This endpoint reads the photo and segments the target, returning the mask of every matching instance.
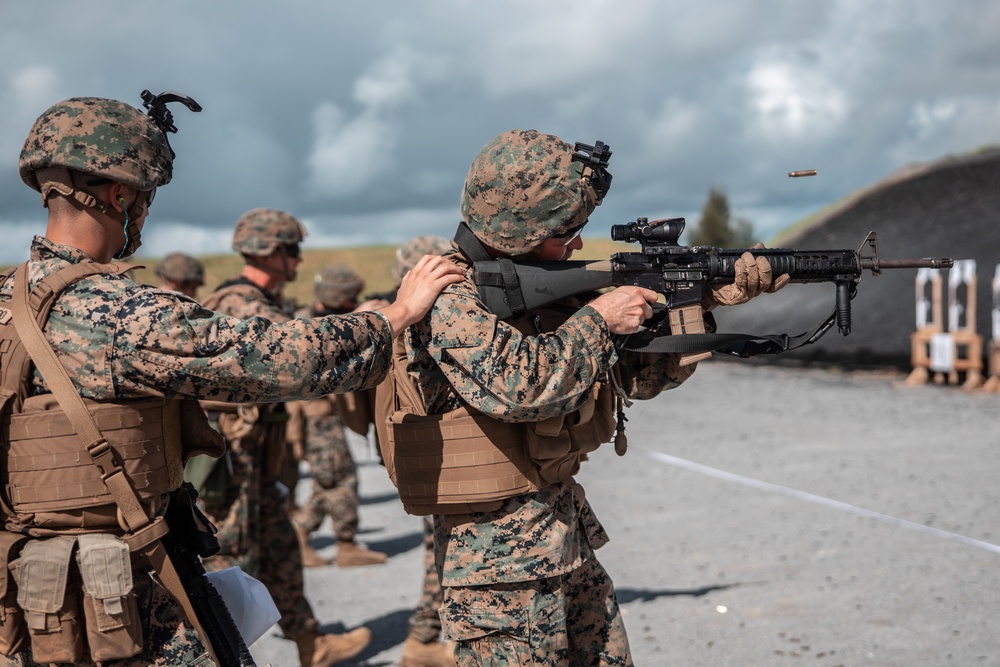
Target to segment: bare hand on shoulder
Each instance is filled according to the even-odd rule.
[[[418,321],[428,312],[442,290],[449,285],[461,281],[464,277],[464,271],[439,255],[424,255],[404,277],[398,290],[396,301],[380,310],[389,320],[394,338],[399,335],[405,328]]]
[[[652,309],[651,304],[656,302],[658,294],[654,291],[634,286],[622,286],[603,294],[592,301],[588,304],[600,313],[612,334],[630,334],[635,332],[644,321],[652,315]]]

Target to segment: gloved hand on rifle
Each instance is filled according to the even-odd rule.
[[[746,252],[734,263],[735,273],[734,283],[722,284],[712,286],[704,302],[704,306],[709,310],[720,305],[729,306],[743,304],[765,292],[774,293],[786,285],[790,280],[789,274],[783,274],[772,280],[772,272],[769,262],[763,257],[755,258],[752,253]],[[759,242],[751,248],[760,250],[766,246]]]

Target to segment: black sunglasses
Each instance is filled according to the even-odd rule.
[[[284,253],[288,258],[293,259],[297,259],[301,257],[301,247],[297,244],[287,244],[283,246]]]

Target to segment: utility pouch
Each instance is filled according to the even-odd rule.
[[[98,662],[132,657],[140,652],[143,646],[142,627],[134,591],[129,549],[125,542],[113,535],[107,534],[85,534],[77,537],[78,547],[77,560],[83,584],[83,609],[86,622],[87,640],[91,658]]]
[[[7,565],[16,560],[19,556],[25,542],[28,538],[24,535],[3,531],[0,535],[0,655],[10,656],[19,652],[25,648],[28,637],[27,627],[25,624],[23,612],[17,604],[17,588]]]
[[[20,558],[12,563],[11,570],[18,587],[17,602],[24,611],[30,637],[32,656],[36,663],[76,663],[82,658],[84,651],[79,587],[68,583],[71,558],[76,539],[68,537],[55,537],[47,539],[32,539],[25,545]]]

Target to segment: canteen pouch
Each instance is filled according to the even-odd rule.
[[[0,532],[0,655],[10,656],[19,652],[25,648],[28,638],[28,634],[23,612],[17,604],[17,587],[7,565],[17,559],[28,536],[7,532]]]
[[[143,646],[142,627],[134,591],[129,549],[125,542],[113,535],[107,534],[87,534],[76,537],[78,542],[77,563],[81,574],[83,607],[86,624],[87,641],[91,658],[98,662],[132,657],[140,652]]]
[[[69,584],[70,568],[75,539],[68,537],[54,537],[47,539],[32,539],[24,546],[20,558],[11,564],[11,570],[18,588],[17,601],[24,612],[30,638],[32,657],[36,663],[75,663],[80,661],[84,653],[83,620],[80,611],[80,592],[78,586]]]

